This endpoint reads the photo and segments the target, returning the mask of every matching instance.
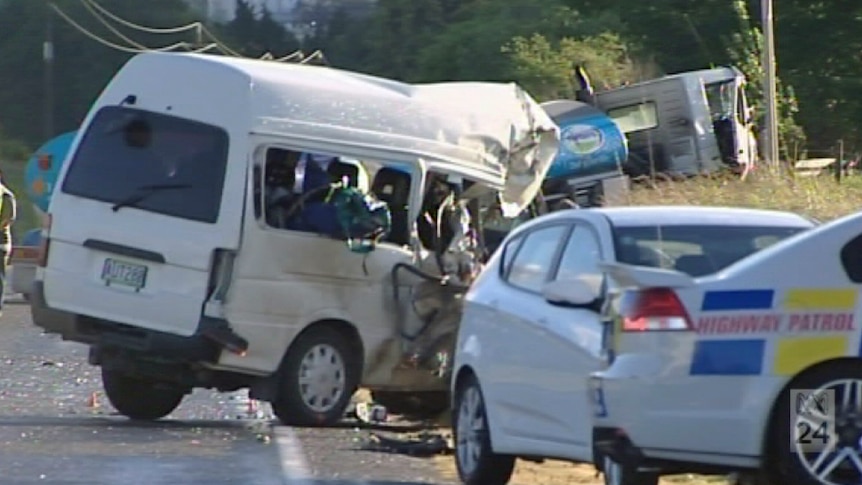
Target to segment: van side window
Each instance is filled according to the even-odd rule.
[[[215,223],[219,216],[228,160],[229,138],[227,132],[222,128],[178,117],[121,106],[106,106],[96,113],[72,159],[61,189],[66,194],[113,204],[124,202],[140,210],[207,223]]]
[[[298,195],[294,191],[297,175],[297,167],[301,153],[281,148],[272,147],[267,149],[265,157],[263,184],[263,211],[267,225],[280,229],[287,229],[291,212],[295,212],[298,207],[293,207],[298,199]],[[260,177],[256,177],[257,182],[261,183]]]
[[[641,103],[632,105],[609,109],[607,115],[618,124],[621,131],[626,134],[658,127],[658,122],[657,107],[655,102],[651,101]]]
[[[554,225],[533,230],[527,236],[514,258],[506,280],[511,284],[525,290],[538,293],[548,280],[561,243],[569,228],[567,225]]]

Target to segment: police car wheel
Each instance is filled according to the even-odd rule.
[[[659,475],[654,472],[639,472],[636,468],[623,465],[615,461],[610,457],[605,455],[603,458],[603,476],[605,485],[657,485],[659,481]]]
[[[769,443],[771,447],[767,453],[767,463],[773,465],[767,470],[771,483],[787,485],[845,485],[862,483],[862,366],[854,362],[837,362],[805,372],[796,378],[780,396],[770,427]],[[828,396],[827,401],[805,400],[805,396]],[[804,391],[801,401],[798,393],[790,394],[792,390]],[[824,411],[829,416],[825,419],[818,418]]]
[[[355,356],[343,335],[335,329],[327,327],[319,327],[307,330],[294,341],[285,357],[279,372],[281,382],[277,397],[271,404],[275,415],[285,425],[317,427],[330,426],[339,422],[344,416],[352,396],[357,389],[361,368],[361,358]]]
[[[452,427],[454,435],[456,466],[461,481],[466,485],[505,485],[510,479],[514,469],[515,457],[496,454],[492,450],[488,423],[483,396],[478,380],[472,375],[465,378],[456,391]]]

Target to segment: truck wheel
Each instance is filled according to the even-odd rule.
[[[357,388],[360,375],[360,368],[344,337],[334,329],[323,327],[309,331],[298,338],[291,347],[280,369],[281,381],[278,395],[272,403],[274,413],[284,425],[317,427],[333,425],[342,419],[353,395]]]
[[[618,463],[608,456],[604,456],[603,470],[604,482],[605,485],[658,485],[659,481],[659,475],[654,472],[641,472],[634,468],[626,466]]]
[[[155,420],[165,417],[177,408],[186,394],[184,390],[165,386],[157,382],[136,378],[121,372],[102,368],[102,375],[103,387],[110,402],[121,414],[133,420]]]
[[[454,432],[456,465],[459,477],[465,485],[504,485],[508,483],[514,470],[515,460],[514,456],[497,454],[492,450],[488,421],[483,397],[478,380],[473,376],[468,376],[456,392],[452,428]]]
[[[768,451],[767,463],[772,465],[772,469],[768,470],[772,482],[790,485],[823,485],[862,483],[862,453],[859,448],[862,441],[862,364],[844,361],[813,369],[798,376],[779,397],[767,438],[772,448]],[[805,390],[801,401],[799,395],[790,395],[792,389]],[[829,399],[826,391],[832,391],[834,402]],[[821,401],[818,396],[827,398]]]
[[[374,391],[370,393],[374,402],[385,407],[388,413],[401,415],[409,419],[435,419],[448,410],[450,405],[448,392],[442,391],[405,392],[381,391]]]

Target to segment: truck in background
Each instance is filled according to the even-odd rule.
[[[596,92],[592,96],[593,105],[615,121],[627,138],[629,154],[623,171],[631,177],[661,173],[680,175],[692,175],[715,172],[722,169],[729,169],[743,174],[753,167],[758,156],[751,110],[745,95],[746,78],[736,67],[720,67],[675,74],[607,90]],[[580,79],[582,90],[593,93],[587,76],[581,74]]]

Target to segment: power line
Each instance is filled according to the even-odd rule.
[[[84,6],[99,22],[116,35],[121,39],[133,46],[142,49],[147,49],[147,47],[143,45],[136,42],[128,37],[124,35],[112,26],[100,16],[87,0],[82,0],[81,2]]]
[[[121,18],[111,13],[92,0],[82,0],[82,2],[91,4],[95,8],[111,19],[127,27],[153,34],[164,34],[179,33],[202,27],[202,22],[194,22],[184,26],[168,28],[157,28],[142,26]]]
[[[133,23],[111,13],[99,5],[93,0],[81,0],[87,10],[102,24],[121,39],[130,44],[132,47],[120,45],[105,39],[91,32],[76,22],[53,3],[48,4],[59,16],[77,30],[86,36],[107,47],[127,53],[160,52],[165,52],[182,49],[192,53],[204,53],[216,49],[229,56],[248,58],[229,47],[220,40],[201,22],[194,22],[181,27],[169,28],[152,28]],[[151,48],[139,43],[128,37],[112,26],[98,13],[94,9],[98,10],[103,15],[122,25],[144,32],[152,34],[174,34],[197,28],[199,37],[204,34],[212,41],[208,44],[197,47],[193,44],[183,41],[161,47]],[[282,57],[276,58],[269,51],[259,58],[278,62],[295,62],[301,64],[329,65],[322,51],[318,50],[307,56],[300,49]]]
[[[72,19],[53,3],[52,3],[48,5],[63,19],[81,33],[105,46],[121,51],[129,53],[139,53],[149,51],[167,51],[187,46],[187,42],[180,42],[167,46],[159,48],[151,48],[143,49],[126,47],[106,40],[90,32]]]

